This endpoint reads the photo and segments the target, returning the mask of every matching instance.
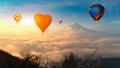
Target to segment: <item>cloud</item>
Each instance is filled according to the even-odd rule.
[[[48,30],[45,34],[46,35],[42,36],[38,33],[32,33],[37,35],[27,35],[23,37],[25,38],[19,38],[24,36],[17,36],[14,38],[13,38],[9,36],[5,38],[6,37],[1,37],[0,40],[0,48],[5,50],[11,53],[16,54],[26,50],[31,51],[35,53],[44,53],[59,54],[57,55],[63,54],[70,51],[73,51],[77,53],[82,54],[86,53],[93,52],[93,50],[98,49],[98,53],[105,57],[120,57],[119,52],[120,54],[119,47],[120,49],[119,43],[120,45],[120,38],[119,36],[115,36],[108,33],[101,32],[93,30],[92,30],[81,25],[77,23],[74,23],[70,25],[54,31],[53,29]]]

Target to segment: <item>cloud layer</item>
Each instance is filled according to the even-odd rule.
[[[9,36],[5,35],[1,35],[0,42],[0,49],[2,49],[11,53],[14,55],[20,56],[19,55],[19,53],[26,51],[31,51],[38,54],[45,53],[50,53],[55,55],[59,54],[59,55],[67,52],[72,51],[76,53],[81,54],[92,52],[96,49],[98,49],[98,54],[99,54],[105,57],[120,57],[120,37],[118,36],[113,35],[113,34],[101,32],[89,29],[84,27],[77,23],[74,23],[70,25],[59,29],[54,30],[52,29],[47,31],[44,36],[41,35],[37,33],[30,34],[32,35],[26,35],[21,38],[19,38],[23,36],[15,36],[13,35]],[[33,35],[34,34],[34,37]]]

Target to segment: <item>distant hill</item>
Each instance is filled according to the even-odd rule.
[[[19,63],[15,61],[20,61],[20,59],[11,55],[8,53],[1,50],[0,51],[0,68],[9,68],[14,67],[14,64],[18,65],[16,64]]]
[[[32,56],[28,56],[24,59],[21,59],[17,57],[13,56],[10,54],[4,51],[0,50],[0,68],[41,68],[37,66],[40,66],[36,63],[32,61],[30,61],[31,57]]]
[[[71,25],[68,26],[70,27],[74,30],[78,30],[77,31],[81,30],[83,34],[87,35],[85,34],[87,34],[91,36],[95,36],[99,37],[103,36],[107,37],[105,36],[109,37],[113,36],[116,37],[120,36],[120,34],[110,33],[99,31],[95,30],[85,27],[78,23],[74,23]]]

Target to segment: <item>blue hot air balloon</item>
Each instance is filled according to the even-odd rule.
[[[97,24],[100,18],[104,15],[105,9],[101,4],[94,4],[89,7],[89,12],[91,16],[94,20],[96,24]]]

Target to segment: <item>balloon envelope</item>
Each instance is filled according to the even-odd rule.
[[[34,17],[35,22],[36,24],[41,30],[43,32],[46,30],[51,23],[52,21],[52,17],[49,15],[48,14],[44,15],[40,13],[37,13]]]
[[[58,20],[60,24],[64,21],[61,19]]]
[[[89,7],[89,12],[92,18],[93,18],[96,23],[97,24],[99,20],[104,14],[105,10],[103,6],[100,4],[94,4]]]
[[[22,17],[20,14],[15,14],[14,17],[14,21],[15,19],[16,23],[19,23]]]

